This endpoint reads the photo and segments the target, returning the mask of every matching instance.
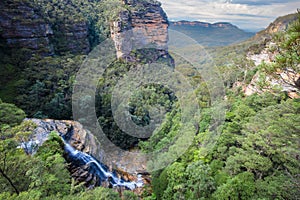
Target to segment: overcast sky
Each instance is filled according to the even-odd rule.
[[[213,23],[216,22],[230,22],[235,25],[245,30],[249,30],[256,31],[262,29],[266,27],[275,19],[280,16],[296,12],[297,8],[300,8],[300,0],[159,0],[171,21],[178,20],[191,20],[207,22]]]

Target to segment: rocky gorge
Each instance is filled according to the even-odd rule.
[[[30,149],[32,154],[47,140],[50,133],[54,132],[61,136],[61,137],[65,143],[65,160],[70,163],[68,169],[73,179],[79,183],[84,183],[85,187],[92,188],[99,186],[108,187],[114,187],[118,190],[130,189],[137,193],[141,193],[144,184],[149,184],[150,179],[148,173],[141,169],[141,163],[132,160],[130,161],[131,165],[137,173],[131,174],[125,171],[129,167],[124,160],[116,155],[115,158],[105,158],[105,153],[99,145],[96,138],[78,122],[69,120],[36,119],[30,119],[28,118],[24,120],[33,122],[36,126],[27,144],[27,148]],[[119,159],[118,166],[108,166],[104,164],[109,159]]]
[[[86,11],[79,12],[79,17],[72,21],[67,17],[58,15],[67,10],[62,5],[53,3],[52,7],[42,8],[38,7],[35,2],[19,1],[0,1],[0,45],[4,48],[13,49],[28,49],[32,54],[36,54],[44,56],[61,55],[69,53],[74,54],[88,54],[92,49],[94,45],[92,39],[104,36],[98,35],[103,33],[95,33],[95,23],[100,23],[95,21],[89,21],[88,17],[83,17]],[[167,50],[168,32],[168,19],[159,2],[138,1],[134,0],[130,1],[125,0],[121,2],[128,8],[119,13],[117,18],[114,21],[110,21],[110,36],[115,44],[118,58],[123,58],[128,57],[132,49],[137,46],[144,47],[151,44],[153,48],[160,50],[162,55],[166,54]],[[71,9],[74,14],[81,9],[75,2],[70,1],[67,8]],[[56,7],[62,11],[55,11]]]
[[[116,58],[125,59],[131,61],[137,61],[131,54],[132,50],[145,48],[156,49],[151,60],[153,61],[163,57],[169,57],[167,45],[168,39],[168,28],[169,24],[168,19],[159,2],[153,1],[125,0],[120,2],[125,9],[117,13],[117,17],[109,23],[110,27],[104,27],[106,24],[93,15],[99,13],[88,13],[90,8],[86,9],[85,7],[92,6],[94,2],[88,3],[84,6],[78,1],[69,0],[65,2],[55,1],[26,1],[9,0],[0,2],[0,53],[8,57],[17,53],[21,57],[19,63],[3,63],[7,66],[17,68],[20,72],[27,64],[26,62],[34,57],[35,61],[46,60],[44,64],[48,65],[48,58],[55,59],[65,55],[87,55],[94,47],[93,39],[103,36],[96,27],[95,23],[102,23],[99,29],[104,28],[111,30],[109,37],[113,40],[116,50]],[[52,131],[57,132],[74,150],[69,150],[69,155],[73,155],[72,152],[78,151],[91,156],[106,166],[108,171],[117,173],[117,176],[128,182],[137,182],[140,177],[146,185],[150,180],[149,175],[146,169],[146,159],[141,157],[135,158],[125,153],[116,151],[106,154],[94,135],[79,123],[74,121],[66,120],[38,119],[26,119],[35,123],[37,126],[32,137],[32,144],[39,146],[42,145]],[[94,187],[99,185],[99,178],[89,171],[89,166],[85,165],[79,166],[73,163],[70,166],[69,170],[73,178],[80,182],[85,182],[87,187]],[[107,182],[103,184],[107,187],[113,187]],[[7,82],[16,80],[8,78]],[[137,150],[132,149],[133,155]],[[10,73],[8,77],[14,77]],[[53,87],[51,87],[51,93],[53,93]],[[96,8],[100,10],[103,8]]]

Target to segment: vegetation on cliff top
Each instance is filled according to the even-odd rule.
[[[273,64],[256,67],[245,59],[245,51],[249,44],[232,47],[225,47],[215,53],[216,57],[223,55],[217,62],[225,80],[226,94],[226,114],[224,123],[211,125],[214,111],[210,103],[209,93],[205,83],[193,69],[181,67],[181,72],[188,76],[197,93],[202,115],[197,124],[191,125],[187,131],[193,131],[194,136],[193,143],[186,152],[169,166],[152,174],[152,189],[141,195],[145,199],[278,199],[297,199],[300,195],[299,185],[300,181],[299,141],[300,103],[299,99],[291,99],[283,92],[276,90],[245,97],[241,90],[233,87],[237,80],[247,84],[256,72],[260,71],[270,75],[279,70],[292,70],[294,74],[299,73],[299,57],[300,23],[300,18],[284,33],[277,35],[278,55]],[[37,153],[31,156],[26,149],[18,148],[21,142],[27,142],[34,125],[26,121],[22,122],[26,113],[30,116],[38,117],[69,118],[71,114],[70,98],[74,74],[85,55],[69,55],[42,58],[36,55],[26,62],[22,62],[23,50],[19,50],[17,58],[4,57],[10,61],[2,64],[11,72],[3,72],[8,78],[3,81],[12,91],[7,92],[3,87],[0,94],[8,100],[16,99],[15,103],[25,110],[25,112],[12,104],[0,102],[0,199],[120,199],[119,194],[110,189],[100,188],[88,190],[72,180],[66,168],[67,164],[63,156],[63,143],[55,133],[38,149]],[[110,107],[112,88],[135,64],[122,61],[117,61],[109,66],[99,84],[97,96],[97,112],[100,124],[106,129],[113,142],[125,149],[138,143],[140,149],[146,152],[161,150],[175,139],[181,126],[180,113],[174,94],[166,88],[154,84],[145,86],[131,97],[128,111],[136,124],[144,126],[149,123],[148,107],[157,104],[168,111],[161,130],[143,142],[122,133],[114,123]],[[101,39],[100,35],[106,33],[102,24],[91,10],[98,9],[94,6],[99,1],[68,1],[67,5],[60,1],[52,1],[34,1],[34,3],[40,2],[40,10],[47,15],[48,22],[74,22],[88,19],[94,35],[90,39],[91,43],[98,43]],[[221,133],[214,146],[206,146],[205,141],[216,134],[216,130]],[[79,13],[70,19],[62,14],[62,10]],[[135,195],[127,191],[123,195],[122,199],[138,199]],[[299,82],[294,83],[295,90],[299,93]],[[76,5],[81,5],[83,10],[76,11]]]

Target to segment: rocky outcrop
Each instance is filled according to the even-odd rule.
[[[54,23],[47,22],[46,18],[41,15],[41,11],[31,4],[25,1],[15,1],[0,1],[0,40],[2,48],[6,49],[19,49],[23,48],[31,50],[34,53],[42,55],[51,55],[55,53],[59,54],[64,52],[79,53],[88,53],[90,49],[88,38],[88,27],[84,21],[71,24],[61,24],[57,27],[54,28]]]
[[[266,28],[264,32],[267,34],[271,34],[270,35],[277,32],[284,31],[288,28],[288,26],[291,22],[296,20],[298,16],[297,14],[290,14],[285,16],[279,17]]]
[[[243,86],[244,92],[247,96],[251,95],[255,93],[262,93],[266,91],[280,90],[287,93],[290,98],[300,98],[299,92],[300,80],[300,74],[286,66],[286,69],[277,71],[272,74],[262,74],[258,71],[253,77],[249,85]],[[294,22],[298,17],[298,13],[294,14],[291,14],[284,16],[278,18],[273,22],[264,30],[260,32],[255,35],[254,39],[261,42],[257,44],[250,47],[247,55],[247,59],[252,60],[256,66],[260,65],[263,63],[269,64],[274,62],[279,49],[278,45],[273,42],[272,38],[274,33],[286,31],[290,23]],[[259,83],[264,83],[262,85]]]
[[[246,96],[249,96],[256,93],[262,93],[267,91],[271,91],[275,88],[282,91],[287,93],[287,95],[291,98],[300,98],[299,92],[295,87],[291,86],[291,85],[294,80],[294,79],[298,79],[300,78],[300,74],[297,74],[295,78],[290,78],[291,76],[286,73],[286,72],[277,72],[278,78],[274,78],[273,76],[267,76],[262,78],[260,74],[256,73],[252,79],[249,85],[248,85],[244,88],[244,92]],[[263,80],[266,84],[262,87],[258,84]],[[278,77],[283,77],[281,78]]]
[[[285,16],[279,17],[273,22],[265,29],[257,33],[254,38],[257,39],[271,39],[272,35],[273,34],[277,32],[284,31],[287,29],[289,24],[297,19],[298,14],[294,13],[296,14],[290,14]]]
[[[130,58],[130,52],[135,49],[148,48],[154,48],[163,52],[165,52],[161,54],[166,54],[167,50],[168,34],[168,20],[166,15],[162,8],[161,9],[160,3],[134,0],[124,0],[123,3],[127,5],[130,9],[119,14],[119,20],[115,21],[111,23],[111,36],[115,44],[116,49],[118,58]]]
[[[294,86],[297,81],[300,80],[300,74],[295,73],[293,70],[282,70],[278,71],[272,75],[261,76],[259,71],[254,75],[249,85],[244,87],[244,92],[246,96],[248,96],[257,93],[262,93],[266,91],[270,91],[274,88],[278,88],[277,89],[287,93],[290,98],[300,98],[299,94],[299,90]],[[270,41],[263,50],[258,54],[252,53],[248,53],[247,58],[253,61],[256,67],[257,66],[263,63],[270,64],[275,60],[276,55],[276,51],[272,52],[271,53],[270,49],[276,49],[276,44]],[[259,86],[261,81],[265,82],[264,86]]]
[[[40,50],[47,54],[51,54],[53,50],[51,47],[49,37],[53,35],[53,31],[49,25],[35,12],[34,8],[27,4],[22,2],[16,2],[0,1],[0,37],[3,43],[9,48],[26,48],[37,51]]]
[[[48,139],[48,135],[53,131],[57,132],[64,140],[74,148],[82,152],[87,153],[91,155],[101,162],[107,162],[104,153],[99,145],[96,138],[78,122],[69,120],[38,119],[25,119],[32,121],[37,125],[32,136],[31,141],[40,146]],[[110,171],[116,170],[117,174],[125,181],[132,181],[136,182],[141,181],[145,184],[149,184],[149,174],[144,171],[146,170],[139,170],[139,169],[144,169],[144,166],[141,166],[141,163],[146,161],[129,160],[126,156],[116,154],[108,159],[113,160],[117,165],[112,166],[108,166]],[[99,181],[99,177],[94,174],[90,172],[89,166],[81,165],[77,163],[69,164],[69,170],[72,176],[76,181],[80,182],[84,182],[87,187],[94,187],[100,185],[107,187],[109,186],[108,182],[103,182]],[[142,191],[141,187],[134,190],[138,193]],[[136,171],[136,173],[128,173],[128,168],[131,168],[130,171]],[[66,159],[68,160],[68,155],[66,155]]]
[[[49,134],[53,131],[57,132],[61,136],[72,146],[76,149],[83,152],[91,154],[96,154],[101,155],[101,152],[99,152],[96,145],[96,141],[92,134],[87,130],[86,131],[79,122],[68,120],[38,119],[25,119],[34,122],[37,126],[34,132],[32,140],[37,141],[40,146],[43,142],[47,140]]]
[[[31,50],[33,54],[46,55],[51,55],[55,54],[59,55],[69,53],[76,53],[87,54],[91,49],[89,41],[89,28],[87,24],[87,19],[78,17],[74,21],[71,17],[78,8],[68,1],[71,11],[66,10],[71,13],[65,13],[66,17],[56,16],[52,13],[50,19],[47,13],[48,8],[46,4],[41,7],[34,2],[10,0],[10,1],[0,1],[0,46],[4,49],[21,49],[23,48]],[[137,47],[144,47],[151,44],[153,48],[157,49],[162,52],[167,52],[168,30],[168,22],[166,14],[162,9],[159,3],[152,1],[151,2],[138,0],[121,0],[129,9],[119,13],[119,20],[111,23],[111,36],[115,43],[118,58],[123,58],[128,57],[131,51]],[[49,9],[53,8],[57,4],[51,3]],[[59,7],[59,9],[58,15],[65,11]]]

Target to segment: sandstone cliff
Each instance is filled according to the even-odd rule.
[[[123,3],[127,5],[130,9],[119,14],[119,19],[111,23],[111,36],[114,41],[117,52],[117,58],[128,58],[131,51],[135,49],[146,48],[154,48],[162,52],[162,54],[166,54],[167,50],[168,34],[168,22],[167,17],[160,5],[160,3],[155,2],[151,2],[136,0],[124,0]]]
[[[0,1],[0,46],[6,50],[11,49],[18,49],[23,48],[31,50],[35,53],[42,55],[46,55],[59,54],[68,52],[73,53],[88,53],[90,49],[88,38],[88,28],[85,21],[80,21],[71,24],[67,23],[62,23],[56,26],[56,22],[50,22],[42,15],[42,11],[32,3],[24,1]]]
[[[299,90],[296,86],[300,81],[300,74],[295,71],[288,66],[286,66],[286,69],[279,69],[275,72],[270,73],[266,73],[258,70],[248,85],[244,85],[239,82],[234,85],[239,86],[243,87],[244,94],[248,96],[257,93],[269,92],[280,91],[284,92],[291,98],[300,98],[299,94]],[[281,32],[285,32],[288,28],[290,23],[294,21],[298,18],[298,14],[292,14],[284,16],[278,18],[273,22],[264,30],[256,34],[252,39],[256,41],[257,43],[249,47],[247,54],[247,59],[253,61],[256,68],[260,65],[265,63],[266,64],[271,65],[276,62],[276,58],[279,54],[280,46],[276,44],[273,38],[273,34]]]
[[[5,51],[8,49],[19,49],[23,48],[31,50],[34,54],[47,55],[72,53],[87,54],[91,49],[94,41],[88,41],[92,38],[101,37],[96,34],[104,34],[102,33],[95,33],[95,23],[98,26],[105,26],[105,19],[89,19],[99,13],[91,13],[90,8],[85,8],[81,6],[75,1],[69,0],[65,2],[66,6],[62,5],[62,2],[55,3],[55,2],[48,3],[42,0],[39,5],[37,2],[9,0],[0,2],[0,45]],[[119,13],[119,19],[110,23],[111,36],[115,43],[117,50],[117,58],[124,58],[129,55],[130,51],[136,47],[144,47],[150,44],[155,48],[163,52],[167,52],[168,31],[168,21],[165,13],[158,2],[137,0],[121,0],[126,6],[126,11]],[[97,6],[101,7],[100,3],[92,2],[90,6]],[[94,12],[100,12],[98,7]]]

